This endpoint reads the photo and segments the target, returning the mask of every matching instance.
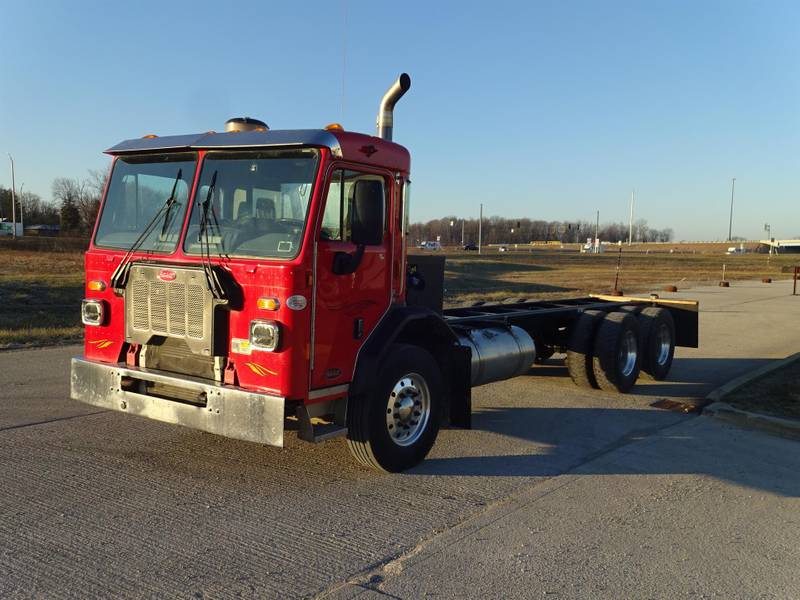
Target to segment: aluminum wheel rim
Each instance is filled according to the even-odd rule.
[[[618,361],[620,371],[623,377],[627,377],[631,375],[635,368],[638,353],[635,333],[630,330],[626,330],[623,334],[619,350]]]
[[[414,444],[421,436],[425,430],[430,417],[430,392],[424,378],[416,373],[409,373],[400,378],[395,384],[388,398],[386,409],[386,425],[389,436],[395,444],[405,447]]]
[[[662,366],[667,363],[672,345],[671,333],[669,327],[663,323],[659,325],[657,333],[657,354],[656,361],[658,365]]]

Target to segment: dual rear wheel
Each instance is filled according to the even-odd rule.
[[[674,322],[668,310],[660,307],[647,307],[638,312],[634,309],[608,313],[592,310],[582,313],[575,324],[567,348],[566,364],[570,375],[574,382],[581,387],[625,393],[631,389],[642,371],[655,380],[664,379],[670,370],[674,354],[675,340],[675,329]]]

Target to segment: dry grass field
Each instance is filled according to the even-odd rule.
[[[480,256],[476,252],[446,251],[445,302],[450,306],[480,300],[501,301],[511,297],[550,299],[606,292],[613,288],[618,257],[614,247],[599,255],[578,254],[577,247],[544,249],[510,249],[505,253],[489,247]],[[83,253],[76,251],[17,250],[4,243],[0,248],[0,346],[58,343],[80,339],[82,331],[79,316],[80,301],[83,295]],[[800,264],[800,255],[769,256],[762,254],[724,255],[728,244],[650,244],[623,248],[619,286],[626,293],[644,292],[671,284],[683,288],[698,283],[716,283],[722,278],[722,265],[727,264],[727,279],[732,281],[768,277],[776,279],[789,277],[780,272],[783,265]]]
[[[800,378],[800,362],[796,361],[779,370],[750,382],[726,397],[724,401],[737,408],[748,411],[786,418],[800,419],[800,390],[797,383]]]
[[[725,255],[728,244],[699,244],[646,244],[622,247],[621,262],[617,247],[608,248],[604,254],[580,254],[576,246],[561,248],[509,247],[507,252],[499,252],[498,248],[485,248],[480,256],[475,252],[446,251],[445,302],[450,306],[481,300],[501,301],[511,297],[546,299],[610,292],[614,287],[618,261],[620,265],[618,288],[628,294],[660,289],[667,285],[685,288],[695,284],[718,283],[722,278],[722,268],[726,266],[726,279],[732,281],[770,277],[776,280],[790,276],[781,272],[781,266],[800,264],[800,255],[773,255],[750,253],[739,255]]]
[[[55,343],[80,339],[82,332],[80,321],[80,302],[84,291],[83,264],[83,253],[76,252],[20,251],[3,248],[0,252],[0,346]]]

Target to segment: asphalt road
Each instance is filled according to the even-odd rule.
[[[394,565],[498,510],[520,495],[536,494],[563,478],[585,474],[580,487],[550,508],[549,519],[560,524],[546,540],[554,545],[576,538],[572,515],[601,510],[602,486],[591,486],[597,462],[705,418],[652,408],[654,400],[699,397],[734,376],[800,349],[800,328],[787,326],[800,316],[800,298],[791,298],[787,284],[738,284],[731,289],[700,288],[684,295],[701,299],[701,349],[679,351],[671,381],[637,386],[635,394],[625,396],[582,392],[572,385],[562,366],[535,368],[529,375],[474,390],[474,430],[443,430],[429,460],[411,472],[395,476],[375,473],[354,465],[342,439],[314,447],[289,436],[286,449],[262,447],[77,404],[68,399],[68,360],[81,349],[70,347],[0,353],[0,370],[5,378],[0,392],[0,597],[84,598],[89,597],[288,598],[356,592],[383,594],[369,579],[385,565]],[[397,597],[419,597],[422,590],[397,577]],[[572,567],[568,561],[552,561],[553,576],[568,582]],[[441,595],[477,597],[491,593],[478,586],[450,594],[443,585]],[[685,471],[667,464],[652,468],[659,477]],[[663,460],[682,444],[670,435]],[[604,520],[599,519],[594,532],[595,544],[601,544]],[[787,491],[794,500],[797,485]]]

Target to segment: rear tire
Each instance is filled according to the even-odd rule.
[[[643,342],[642,349],[642,371],[655,380],[664,380],[669,372],[674,358],[675,342],[675,325],[670,311],[660,307],[647,307],[641,312],[640,321]]]
[[[389,472],[399,472],[415,466],[423,460],[433,445],[438,434],[444,397],[444,385],[438,365],[430,353],[417,346],[402,344],[393,344],[389,349],[379,369],[374,389],[361,396],[353,397],[349,400],[347,415],[348,431],[348,445],[354,457],[361,463],[372,468]]]
[[[594,342],[594,349],[592,362],[594,376],[599,388],[603,390],[624,393],[629,391],[638,378],[640,370],[639,333],[639,326],[636,317],[629,312],[613,312],[606,315],[597,332]]]
[[[570,376],[574,383],[580,387],[590,389],[598,387],[594,376],[592,364],[592,352],[596,330],[605,313],[597,310],[587,310],[582,313],[576,321],[568,343],[565,362]]]

